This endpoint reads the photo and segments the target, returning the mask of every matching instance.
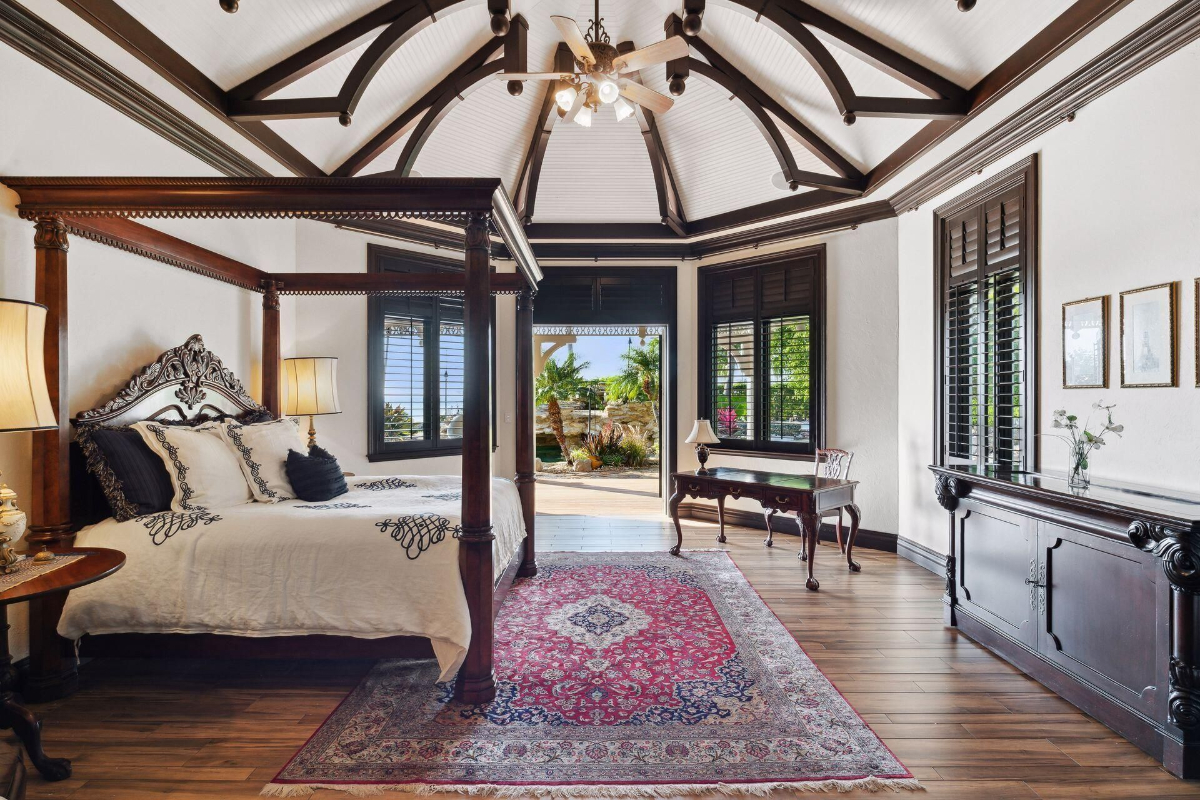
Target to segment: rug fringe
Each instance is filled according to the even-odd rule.
[[[319,789],[339,790],[353,797],[372,797],[392,792],[426,795],[442,794],[477,795],[499,798],[535,797],[556,800],[568,798],[572,800],[630,798],[663,798],[712,794],[761,797],[780,790],[802,793],[842,793],[859,790],[872,791],[925,791],[916,779],[879,778],[873,776],[860,779],[757,783],[604,785],[557,786],[474,784],[371,784],[331,783],[293,784],[269,783],[262,788],[261,795],[272,797],[307,797]]]

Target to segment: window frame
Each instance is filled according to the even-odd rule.
[[[948,349],[946,320],[949,259],[946,243],[946,223],[974,208],[980,209],[1015,188],[1020,188],[1022,200],[1020,278],[1022,323],[1021,340],[1021,356],[1024,375],[1022,383],[1022,460],[1019,471],[1037,472],[1040,464],[1040,450],[1038,446],[1040,357],[1039,336],[1039,271],[1040,253],[1039,166],[1038,155],[1034,153],[971,190],[935,209],[933,223],[933,337],[934,419],[932,465],[945,467],[949,464],[946,449],[947,380],[946,355]],[[986,251],[986,224],[981,233],[980,280],[984,279]],[[957,465],[983,471],[983,463],[971,465],[956,460]],[[980,463],[986,454],[981,446]]]
[[[712,372],[712,326],[722,322],[749,321],[754,326],[754,356],[757,373],[755,377],[755,437],[747,440],[724,440],[708,448],[713,452],[796,460],[814,461],[817,450],[824,447],[826,434],[827,383],[826,378],[827,307],[826,298],[826,247],[824,243],[800,249],[705,267],[698,269],[698,411],[701,418],[713,419],[711,390]],[[798,312],[781,309],[764,311],[761,287],[763,273],[805,260],[813,260],[813,304],[810,314],[810,335],[813,341],[810,347],[811,441],[807,443],[772,441],[765,438],[766,408],[770,396],[763,340],[764,320],[803,315]],[[751,315],[716,316],[711,313],[712,279],[741,271],[755,277],[753,311]]]
[[[382,343],[384,321],[396,299],[382,295],[368,296],[367,333],[367,458],[369,462],[377,462],[446,456],[461,456],[463,440],[446,440],[442,443],[435,439],[424,439],[404,442],[384,442],[383,419],[384,397],[383,392],[384,350]],[[450,272],[463,273],[466,265],[460,260],[372,244],[368,244],[368,273],[392,272],[413,273]],[[490,371],[491,423],[494,452],[496,446],[496,303],[494,295],[491,299]],[[439,385],[427,381],[425,388],[425,407],[435,420],[440,418]],[[426,352],[425,375],[431,374],[431,353]]]

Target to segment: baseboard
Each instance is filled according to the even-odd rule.
[[[883,532],[860,528],[855,543],[855,547],[894,553],[897,552],[897,535]],[[724,513],[726,525],[731,525],[766,530],[766,523],[764,513],[755,512],[727,507]],[[714,523],[718,521],[716,506],[698,503],[682,503],[679,507],[680,518],[688,518]],[[794,516],[779,514],[774,517],[772,526],[776,534],[799,536],[800,532],[798,521]],[[821,528],[821,541],[836,541],[835,526],[825,522]],[[849,519],[847,518],[843,531],[848,531]]]
[[[898,537],[896,551],[899,556],[940,576],[945,574],[946,556],[914,541],[903,537]]]

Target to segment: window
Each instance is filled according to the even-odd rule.
[[[369,458],[374,461],[436,455],[451,455],[461,453],[463,426],[464,366],[463,303],[461,297],[379,297],[369,298]],[[369,250],[369,270],[410,272],[461,271],[462,263],[373,246]]]
[[[820,247],[747,263],[700,270],[700,303],[703,331],[701,397],[702,414],[711,420],[721,443],[717,449],[772,453],[813,454],[821,444],[824,400],[822,375],[824,271],[824,247]]]
[[[940,390],[937,458],[939,463],[1002,470],[1021,470],[1033,467],[1035,369],[1029,354],[1034,353],[1036,268],[1034,227],[1036,222],[1036,161],[1031,157],[969,194],[937,210],[935,217],[938,237],[937,292],[940,299],[938,337]]]

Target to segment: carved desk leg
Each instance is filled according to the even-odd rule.
[[[849,515],[851,520],[851,527],[846,541],[845,552],[848,568],[852,572],[857,572],[861,571],[860,565],[853,560],[852,553],[857,534],[859,530],[860,520],[861,515],[859,507],[855,504],[851,503],[844,508]],[[838,527],[840,532],[841,525],[840,510],[839,512],[839,522]]]
[[[816,592],[819,588],[819,583],[813,574],[814,570],[816,548],[819,536],[820,517],[812,511],[807,512],[798,512],[798,516],[802,530],[805,536],[805,547],[801,552],[802,560],[807,560],[807,573],[806,588]]]
[[[676,483],[675,489],[673,494],[669,501],[669,509],[677,535],[677,543],[669,549],[671,555],[679,556],[683,541],[683,537],[679,515],[679,507],[685,495],[681,486]]]
[[[723,492],[717,496],[717,504],[719,528],[719,533],[717,537],[717,542],[723,544],[728,541],[725,534],[724,507],[726,497]]]
[[[0,606],[0,672],[0,729],[11,729],[23,744],[32,763],[47,781],[61,781],[71,776],[70,760],[46,757],[41,740],[41,724],[32,713],[18,702],[11,686],[15,677],[8,642],[7,606]]]
[[[763,544],[767,547],[773,547],[773,527],[772,525],[773,517],[776,513],[776,509],[768,509],[765,514],[765,521],[768,535]]]

